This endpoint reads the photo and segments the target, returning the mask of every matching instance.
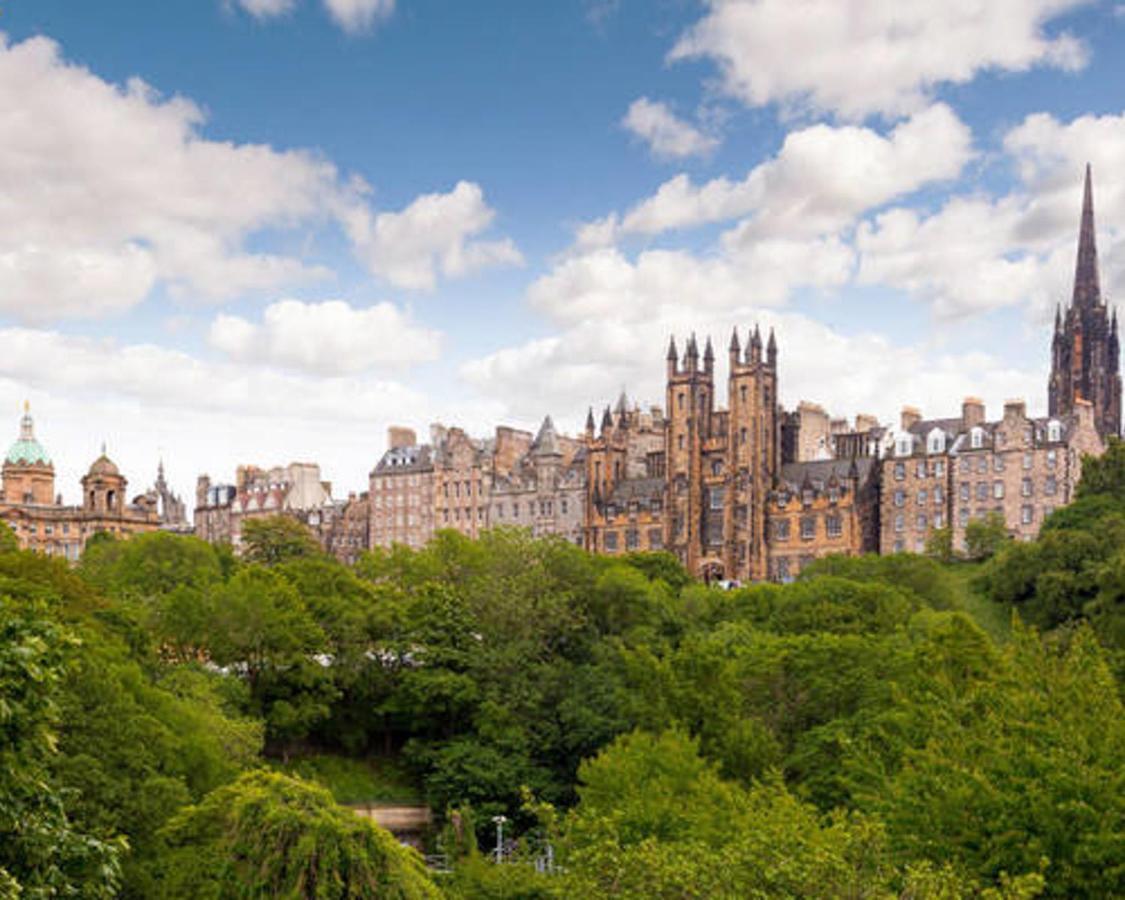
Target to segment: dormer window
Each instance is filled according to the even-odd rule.
[[[909,456],[912,450],[912,442],[910,436],[901,436],[896,443],[896,455],[901,456]]]
[[[984,441],[984,432],[982,428],[978,427],[973,427],[970,433],[970,444],[972,449],[979,449],[983,447]]]
[[[929,434],[927,444],[928,452],[931,454],[943,453],[945,449],[945,434],[939,429],[935,428]]]
[[[1057,419],[1053,419],[1048,422],[1047,430],[1049,442],[1057,442],[1061,441],[1061,424]]]

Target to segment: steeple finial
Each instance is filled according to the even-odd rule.
[[[1092,193],[1092,177],[1090,163],[1086,165],[1084,192],[1073,295],[1073,305],[1081,307],[1093,307],[1101,304],[1100,284],[1099,280],[1094,217]]]

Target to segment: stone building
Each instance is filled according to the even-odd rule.
[[[164,464],[162,458],[158,463],[157,476],[153,485],[147,493],[150,500],[156,507],[160,523],[161,529],[181,534],[192,534],[194,530],[186,515],[186,505],[179,495],[172,491],[165,478]]]
[[[1087,166],[1072,301],[1064,314],[1056,308],[1055,329],[1052,347],[1052,365],[1048,388],[1049,416],[1063,417],[1073,411],[1079,398],[1092,403],[1096,427],[1102,436],[1120,436],[1122,385],[1119,367],[1119,343],[1116,311],[1109,315],[1101,294],[1096,245],[1090,166]]]
[[[330,483],[321,480],[319,464],[295,462],[285,466],[277,466],[266,469],[249,464],[237,467],[234,484],[213,484],[207,474],[197,478],[194,530],[197,536],[212,543],[229,543],[237,553],[241,550],[242,525],[247,519],[289,514],[318,531],[322,517],[334,509]]]
[[[661,550],[665,548],[665,440],[666,422],[662,410],[655,407],[647,411],[629,407],[627,400],[622,394],[613,412],[606,406],[597,433],[592,409],[587,415],[583,456],[585,491],[583,506],[585,547],[594,552],[614,555],[628,552]]]
[[[878,511],[878,460],[868,456],[860,458],[791,463],[782,466],[776,487],[770,492],[767,510],[769,577],[777,581],[790,581],[812,560],[833,554],[852,555],[879,551]]]
[[[55,474],[51,458],[36,438],[29,408],[25,405],[18,438],[8,450],[2,468],[2,499],[0,503],[0,516],[14,531],[22,548],[34,550],[76,561],[90,538],[99,532],[122,538],[160,528],[160,517],[157,504],[149,494],[127,500],[127,480],[103,451],[82,479],[82,503],[76,506],[66,505],[55,491]]]
[[[364,492],[358,496],[353,493],[343,502],[334,503],[329,507],[314,512],[305,517],[304,521],[317,537],[325,551],[347,565],[353,565],[370,546],[370,529],[371,521],[369,492]]]
[[[578,442],[560,437],[548,415],[524,455],[514,460],[507,470],[501,469],[498,458],[491,481],[491,503],[488,521],[491,526],[510,525],[530,528],[534,536],[559,535],[580,546],[584,544],[585,450]],[[498,435],[496,446],[502,445]]]
[[[1021,539],[1034,538],[1047,515],[1073,498],[1084,455],[1098,455],[1105,449],[1096,428],[1092,404],[1079,398],[1068,415],[1028,418],[1023,400],[1006,403],[1002,420],[987,422],[984,405],[978,398],[965,398],[960,417],[926,420],[912,407],[904,408],[900,427],[894,434],[892,451],[882,462],[881,523],[880,552],[922,552],[935,529],[950,526],[955,549],[964,549],[965,530],[970,521],[998,512],[1004,517],[1010,534]]]
[[[411,429],[393,428],[388,431],[388,449],[370,474],[369,489],[370,524],[369,533],[370,546],[390,548],[394,543],[421,549],[434,534],[435,471],[432,447],[418,443],[415,433]]]
[[[691,573],[710,579],[762,580],[768,576],[766,525],[767,498],[780,467],[777,346],[772,329],[764,353],[760,332],[755,329],[743,354],[736,329],[729,344],[728,409],[717,408],[714,380],[714,354],[708,337],[701,362],[694,336],[689,340],[681,365],[672,340],[667,356],[666,498],[665,545],[680,558]]]
[[[487,442],[474,440],[462,428],[433,425],[431,429],[431,445],[433,452],[434,510],[433,521],[435,529],[454,529],[469,537],[475,538],[486,528],[493,467],[491,448]]]

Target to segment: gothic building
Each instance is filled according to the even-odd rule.
[[[1101,294],[1097,258],[1090,166],[1087,164],[1072,301],[1065,314],[1057,308],[1052,349],[1052,368],[1048,387],[1049,415],[1059,417],[1071,414],[1080,398],[1092,404],[1096,428],[1103,437],[1121,435],[1122,384],[1119,369],[1119,344],[1116,311],[1110,315]]]

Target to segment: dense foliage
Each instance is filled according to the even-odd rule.
[[[170,533],[92,542],[78,568],[20,552],[0,533],[0,897],[751,897],[1099,897],[1125,894],[1125,728],[1120,689],[1125,588],[1125,449],[1115,443],[1103,460],[1087,463],[1078,501],[1054,514],[1035,543],[1009,543],[986,521],[974,534],[972,563],[946,554],[827,559],[809,568],[796,583],[722,591],[694,583],[668,553],[598,559],[564,542],[499,528],[474,541],[444,531],[425,550],[372,551],[352,569],[324,556],[296,522],[271,518],[247,527],[244,556]],[[435,812],[451,872],[430,875],[418,855],[337,802],[422,797]],[[983,631],[973,616],[999,607],[1017,614],[1010,631]],[[506,816],[505,865],[490,861],[496,815]]]

